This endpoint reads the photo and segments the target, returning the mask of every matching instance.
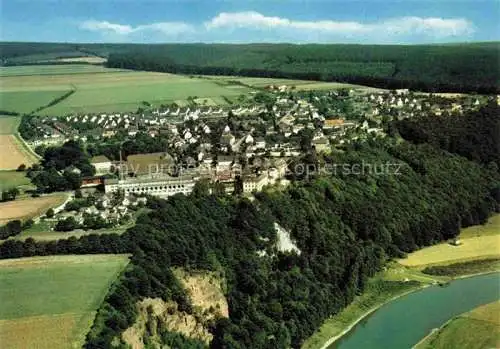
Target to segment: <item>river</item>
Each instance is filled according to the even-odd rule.
[[[455,280],[445,286],[431,286],[399,298],[386,304],[356,325],[350,332],[327,348],[352,349],[401,349],[410,348],[418,342],[434,328],[438,328],[450,319],[460,314],[471,310],[481,305],[492,302],[500,298],[500,272],[488,274]]]

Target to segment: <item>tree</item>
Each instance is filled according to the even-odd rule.
[[[30,218],[31,219],[26,220],[22,225],[22,229],[24,230],[28,229],[33,226],[34,222],[34,220]]]
[[[21,166],[20,164],[16,170],[18,172],[22,172],[26,170],[26,166],[25,164],[21,164]]]
[[[50,208],[46,211],[45,216],[48,218],[53,218],[55,214],[55,212],[53,208]]]
[[[18,194],[19,194],[19,190],[17,188],[13,188],[8,190],[2,191],[1,200],[2,201],[10,201],[15,200]]]
[[[63,173],[63,177],[66,182],[66,187],[69,189],[76,190],[80,188],[81,187],[82,181],[81,175],[75,172],[71,171],[64,171]]]
[[[217,181],[212,186],[212,193],[216,196],[224,196],[225,194],[225,186],[221,183]]]
[[[54,229],[56,231],[60,231],[65,232],[75,230],[78,226],[78,224],[74,217],[71,216],[64,219],[59,220],[56,225]]]
[[[0,239],[5,239],[11,236],[13,236],[19,234],[22,230],[22,224],[20,220],[13,220],[8,222],[5,226],[0,227]]]
[[[241,176],[239,175],[238,174],[235,178],[234,185],[234,195],[239,195],[243,194],[244,188],[243,184],[243,180]]]
[[[314,130],[310,129],[301,129],[298,134],[300,138],[300,142],[299,140],[301,150],[304,152],[308,152],[312,149],[312,145],[311,143],[313,138],[314,132]]]
[[[210,181],[208,180],[203,179],[196,182],[193,188],[192,195],[197,198],[200,198],[206,196],[210,194]]]

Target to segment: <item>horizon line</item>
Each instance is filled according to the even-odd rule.
[[[295,45],[299,46],[312,45],[340,45],[363,46],[430,46],[449,45],[472,44],[491,44],[496,43],[500,44],[500,39],[495,40],[468,41],[446,42],[442,42],[438,43],[434,42],[422,43],[356,43],[334,42],[329,43],[321,42],[289,42],[285,41],[273,42],[259,42],[255,41],[241,42],[208,41],[190,42],[154,42],[150,43],[138,42],[96,42],[62,41],[25,41],[21,40],[17,41],[5,40],[0,40],[0,44],[14,44],[18,43],[27,44],[52,44],[85,45]]]

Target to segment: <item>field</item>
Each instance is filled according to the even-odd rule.
[[[23,91],[6,91],[0,86],[0,106],[1,110],[12,112],[24,113],[28,114],[40,107],[45,106],[55,99],[63,95],[71,89],[67,88],[58,90],[45,90],[35,91],[31,90]]]
[[[13,134],[17,133],[17,129],[20,122],[20,117],[14,116],[0,116],[0,134]]]
[[[101,64],[106,62],[107,60],[108,59],[96,56],[85,56],[83,57],[59,58],[54,61],[61,62],[65,62],[76,63],[81,62],[93,64]]]
[[[447,243],[443,243],[416,251],[408,255],[408,258],[398,261],[405,266],[417,267],[427,265],[439,264],[482,258],[492,257],[500,255],[500,235],[490,235],[488,236],[474,237],[461,240],[462,244],[459,246],[454,246]]]
[[[22,142],[16,135],[12,135],[0,134],[0,170],[9,170],[16,169],[22,164],[29,166],[36,162],[34,155],[30,152]]]
[[[490,218],[486,224],[473,226],[463,229],[460,234],[461,239],[472,237],[482,236],[489,235],[496,235],[500,234],[500,214],[496,214]]]
[[[0,171],[0,191],[1,191],[17,187],[32,187],[30,184],[30,178],[26,177],[26,173],[22,172],[10,171]]]
[[[35,348],[40,349],[77,348],[81,346],[91,325],[97,310],[111,284],[129,261],[125,255],[83,255],[79,256],[55,256],[0,260],[0,326],[0,342],[3,349],[16,349]]]
[[[209,80],[165,73],[141,72],[107,68],[99,66],[71,64],[71,65],[1,67],[2,84],[0,88],[0,97],[2,109],[10,111],[30,112],[39,107],[47,104],[55,98],[72,89],[77,90],[70,97],[51,107],[43,110],[40,114],[51,115],[62,115],[74,112],[91,112],[134,111],[140,106],[142,101],[146,101],[156,106],[177,101],[186,101],[189,96],[207,100],[207,104],[214,104],[214,100],[218,102],[225,101],[220,97],[234,98],[252,89],[242,86],[225,86]]]
[[[65,194],[55,194],[34,198],[18,199],[14,201],[0,203],[0,225],[4,224],[11,220],[19,219],[22,220],[32,218],[42,214],[51,207],[56,207],[64,202],[67,197]]]
[[[222,76],[218,77],[210,77],[206,76],[194,77],[164,73],[146,72],[107,68],[101,66],[91,65],[67,64],[69,65],[43,65],[6,67],[0,68],[2,83],[0,87],[0,103],[3,110],[29,113],[71,90],[77,91],[61,102],[40,112],[45,115],[63,115],[75,112],[79,113],[92,112],[118,112],[135,111],[144,100],[155,106],[174,102],[180,105],[187,105],[187,97],[195,97],[196,102],[208,105],[219,105],[236,100],[238,96],[269,85],[281,85],[294,86],[298,90],[349,88],[367,88],[362,86],[346,84],[298,80]]]
[[[111,69],[100,66],[90,65],[84,64],[80,65],[76,64],[69,64],[67,65],[32,65],[8,67],[0,67],[0,77],[26,76],[41,75],[55,75],[78,74],[101,73],[118,72],[127,70]]]
[[[413,267],[422,267],[427,265],[453,263],[461,261],[500,256],[500,213],[490,218],[488,223],[482,226],[476,226],[463,229],[460,235],[461,245],[455,246],[448,243],[442,243],[410,253],[407,258],[398,261],[403,265]]]
[[[233,82],[238,82],[244,85],[254,88],[264,88],[272,85],[278,87],[284,85],[288,86],[290,88],[293,86],[297,90],[301,91],[314,90],[331,89],[352,88],[377,90],[378,89],[365,86],[332,82],[321,82],[310,80],[294,80],[290,79],[268,78],[249,77],[231,76],[202,76],[206,79],[225,83],[229,85]],[[232,86],[239,86],[235,84]]]
[[[495,348],[500,348],[500,301],[481,306],[467,313],[461,315],[451,320],[438,330],[433,333],[415,347],[418,349],[468,348],[472,349]]]

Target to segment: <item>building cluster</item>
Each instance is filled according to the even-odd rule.
[[[136,113],[89,114],[60,117],[39,117],[36,127],[41,136],[31,141],[33,145],[63,142],[69,139],[79,139],[85,141],[90,137],[99,142],[106,142],[110,139],[121,142],[133,141],[141,136],[166,144],[164,151],[154,153],[129,155],[119,161],[111,161],[103,156],[93,157],[92,162],[98,175],[114,174],[114,178],[106,179],[104,185],[106,193],[123,191],[127,194],[149,194],[165,197],[179,193],[190,193],[199,179],[220,185],[230,192],[239,186],[244,193],[261,190],[265,186],[284,181],[288,160],[312,149],[318,152],[329,152],[337,146],[371,137],[384,137],[384,124],[392,120],[416,117],[425,114],[459,113],[478,107],[485,102],[479,97],[467,96],[446,97],[413,93],[406,90],[387,91],[373,90],[323,91],[297,92],[282,86],[268,89],[266,100],[237,106],[223,107],[193,106],[141,110]]]
[[[53,217],[45,218],[48,222],[57,222],[67,219],[71,217],[79,227],[86,229],[89,228],[86,225],[99,219],[107,228],[122,225],[129,222],[134,212],[140,207],[145,206],[147,199],[144,197],[131,196],[123,197],[114,196],[114,194],[101,194],[96,196],[95,192],[92,196],[92,203],[82,205],[81,202],[88,202],[89,198],[85,199],[74,199],[66,203],[64,207],[56,211]]]
[[[152,195],[162,197],[166,197],[181,193],[186,195],[192,192],[197,182],[204,180],[208,183],[221,185],[226,192],[235,192],[237,183],[241,183],[241,189],[244,194],[262,190],[264,186],[276,184],[282,180],[286,174],[287,162],[283,159],[276,159],[263,162],[254,160],[251,164],[242,164],[236,156],[218,156],[210,157],[189,167],[178,168],[170,156],[166,153],[155,153],[151,154],[140,154],[129,156],[127,160],[120,163],[103,159],[97,160],[93,159],[92,164],[98,168],[116,169],[120,172],[117,177],[104,180],[105,193],[112,193],[122,191],[127,195]]]

